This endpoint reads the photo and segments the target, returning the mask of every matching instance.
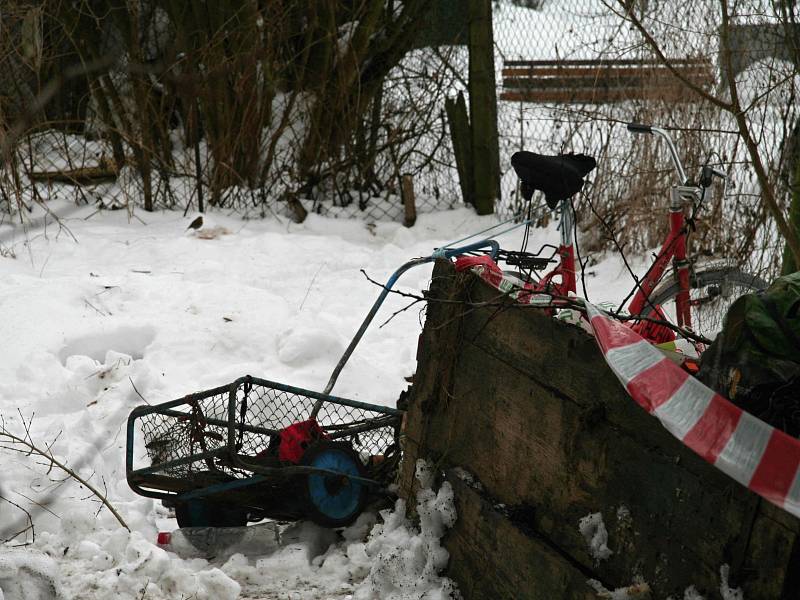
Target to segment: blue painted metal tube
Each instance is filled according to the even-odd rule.
[[[134,455],[134,434],[135,422],[138,416],[135,411],[129,415],[127,423],[126,457],[126,478],[130,475],[133,469]]]
[[[377,299],[337,364],[322,394],[327,396],[333,388],[342,369],[349,359],[356,346],[360,341],[371,322],[393,287],[403,273],[414,267],[434,261],[439,258],[448,259],[467,253],[491,247],[491,256],[496,259],[499,249],[499,244],[494,240],[485,239],[460,247],[439,249],[429,256],[414,259],[404,264],[391,275]],[[324,400],[320,398],[315,405],[310,418],[315,418],[321,407]]]
[[[130,474],[137,476],[150,474],[184,465],[190,464],[208,459],[214,458],[223,457],[227,454],[228,450],[227,446],[221,446],[217,449],[189,455],[183,458],[170,461],[135,470]]]
[[[222,482],[176,495],[178,500],[186,500],[205,497],[209,495],[221,493],[232,490],[244,488],[271,480],[270,476],[258,473],[247,478],[226,482]],[[294,475],[319,475],[342,476],[372,487],[380,487],[380,483],[371,479],[333,470],[320,468],[301,466],[286,466],[273,469],[265,469],[266,474],[272,471],[280,472],[282,476],[286,477]]]
[[[205,497],[211,494],[249,487],[249,486],[264,482],[270,479],[263,475],[255,475],[244,479],[239,479],[232,481],[215,484],[202,488],[178,494],[177,499],[182,500],[186,500]]]

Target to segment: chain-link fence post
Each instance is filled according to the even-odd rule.
[[[495,83],[494,51],[491,0],[469,0],[470,27],[469,32],[469,78],[472,156],[477,159],[472,161],[472,172],[475,208],[478,214],[492,214],[495,203],[500,197],[499,160],[499,152],[497,126],[497,103]]]

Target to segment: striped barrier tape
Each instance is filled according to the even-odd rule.
[[[589,302],[585,302],[587,317],[606,362],[633,399],[685,445],[742,485],[795,516],[800,517],[800,440],[786,434],[744,411],[685,371],[628,326],[608,316]],[[507,276],[497,267],[482,261],[478,264],[463,263],[456,266],[460,271],[470,268],[480,277],[502,292],[516,286],[517,280]],[[538,295],[522,290],[516,294],[520,301],[530,303]]]
[[[587,315],[606,361],[632,398],[643,408],[658,418],[662,425],[689,448],[735,480],[767,500],[800,518],[800,440],[790,436],[744,411],[691,376],[626,325],[607,316],[587,301]]]
[[[464,256],[457,258],[455,265],[457,271],[464,271],[469,270],[508,297],[524,304],[537,304],[548,305],[552,303],[552,295],[534,292],[532,285],[502,271],[496,263],[490,257],[483,255],[481,256]]]

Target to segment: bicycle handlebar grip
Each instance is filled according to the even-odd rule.
[[[638,123],[628,123],[627,126],[628,131],[635,133],[645,133],[652,134],[652,126]]]

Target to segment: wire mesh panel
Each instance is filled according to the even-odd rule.
[[[598,155],[605,149],[615,120],[608,115],[609,106],[592,101],[595,97],[606,99],[609,87],[619,83],[606,81],[603,70],[592,69],[604,61],[644,59],[645,54],[637,34],[602,0],[505,0],[495,4],[493,17],[498,91],[498,126],[502,169],[505,173],[502,182],[502,202],[498,209],[501,214],[518,212],[522,208],[514,174],[510,169],[510,155],[517,150],[528,150],[544,154],[554,154],[572,151]],[[636,100],[623,110],[612,109],[619,120],[633,120]],[[581,93],[568,87],[582,81],[588,92]],[[615,104],[626,101],[624,93],[615,97]],[[629,85],[624,91],[632,91]]]
[[[277,432],[295,423],[308,420],[318,399],[305,394],[303,390],[294,388],[280,389],[271,382],[262,383],[254,379],[252,384],[244,383],[237,387],[236,400],[237,426],[245,425],[241,432],[237,431],[236,452],[252,456],[267,449],[270,443],[269,435],[261,431],[246,431],[247,426]],[[396,411],[375,406],[362,405],[354,406],[344,404],[347,400],[330,397],[322,402],[316,421],[331,439],[349,442],[365,461],[371,456],[385,454],[395,442],[395,431],[399,418]]]
[[[0,55],[0,128],[5,132],[0,167],[0,223],[11,213],[23,220],[32,203],[57,198],[109,208],[199,210],[201,203],[250,216],[302,216],[310,211],[334,217],[398,220],[405,214],[402,181],[412,181],[418,211],[445,209],[462,203],[444,100],[469,89],[469,15],[463,2],[440,0],[427,7],[415,40],[385,72],[375,57],[367,57],[359,74],[381,73],[369,86],[347,85],[329,101],[345,99],[338,112],[359,109],[347,131],[332,131],[347,120],[324,106],[326,89],[349,78],[313,76],[283,94],[284,83],[264,80],[266,72],[301,74],[303,69],[262,67],[272,60],[304,65],[280,39],[291,27],[267,37],[259,33],[265,23],[302,24],[308,11],[319,9],[311,2],[233,3],[253,18],[209,20],[240,23],[243,31],[224,30],[244,44],[233,61],[213,34],[198,54],[173,45],[189,37],[174,32],[195,26],[168,13],[169,5],[146,2],[122,18],[136,18],[140,39],[127,39],[108,14],[94,14],[92,2],[77,1],[72,22],[48,6],[13,0],[4,5]],[[619,123],[636,120],[679,129],[678,146],[693,173],[701,163],[733,170],[724,200],[719,193],[704,209],[714,227],[698,226],[699,251],[755,261],[774,270],[781,248],[772,217],[759,196],[766,180],[776,188],[780,209],[786,209],[790,192],[798,106],[797,8],[791,3],[749,0],[728,3],[727,49],[722,50],[722,5],[704,0],[493,0],[492,4],[502,193],[497,212],[504,217],[524,209],[508,159],[515,150],[526,149],[543,153],[586,152],[599,158],[581,223],[586,251],[611,249],[609,229],[629,251],[644,252],[661,242],[667,226],[651,216],[664,208],[664,193],[674,179],[661,150],[652,140],[630,138]],[[373,21],[352,16],[366,6],[337,3],[337,22],[317,42],[344,50],[356,38],[379,42],[383,34],[352,36],[352,31]],[[117,57],[78,77],[74,69],[95,63],[81,53],[93,47],[92,56]],[[671,76],[661,60],[665,57],[701,94]],[[747,139],[757,146],[765,172],[756,173]],[[723,110],[732,100],[730,83],[734,82],[743,110]],[[736,112],[746,113],[750,136],[743,136]],[[394,3],[396,13],[422,1]],[[307,125],[310,118],[319,120],[319,137]],[[323,156],[313,154],[326,139],[330,142]],[[384,26],[399,25],[387,11]],[[315,100],[324,103],[318,111],[308,108]],[[331,70],[350,63],[333,60]],[[359,98],[369,88],[369,103]],[[213,4],[224,13],[228,3]]]
[[[146,1],[104,12],[88,0],[78,0],[65,6],[10,0],[4,4],[0,53],[0,130],[6,132],[0,169],[0,212],[23,212],[30,203],[58,198],[94,204],[104,208],[200,210],[212,206],[251,216],[281,215],[296,218],[305,211],[336,217],[390,220],[405,218],[402,178],[413,177],[416,206],[420,212],[448,208],[459,202],[448,159],[447,127],[442,108],[443,98],[459,75],[447,62],[448,44],[463,44],[465,21],[456,1],[446,0],[433,12],[420,0],[398,2],[368,17],[369,5],[345,3],[324,6],[305,0],[287,0],[254,4],[245,0],[208,5],[213,17],[196,22],[176,5]],[[267,23],[283,24],[263,35]],[[8,161],[6,143],[16,151]],[[308,29],[307,18],[319,25]]]
[[[732,174],[728,184],[711,190],[699,214],[692,245],[698,253],[733,258],[755,270],[775,270],[780,256],[774,229],[766,212],[751,154],[742,142],[741,126],[723,106],[731,101],[729,70],[744,101],[750,130],[771,175],[778,183],[786,169],[786,140],[797,120],[798,64],[786,54],[785,19],[771,2],[750,0],[729,4],[728,29],[723,32],[720,4],[695,0],[677,3],[646,0],[501,0],[493,3],[502,183],[501,215],[517,214],[523,207],[509,159],[513,152],[524,149],[544,154],[571,152],[591,154],[599,160],[584,196],[576,198],[585,251],[608,249],[612,235],[626,251],[640,253],[659,245],[667,231],[667,220],[652,217],[666,212],[669,187],[677,182],[665,149],[649,136],[632,137],[623,126],[632,120],[671,128],[689,176],[694,178],[705,163]],[[723,33],[727,35],[732,64],[723,63]],[[784,204],[790,197],[782,183],[776,186]],[[664,59],[673,67],[666,70]]]
[[[153,473],[178,478],[187,477],[196,472],[214,470],[219,466],[211,460],[213,454],[220,456],[227,451],[228,433],[228,409],[230,401],[230,389],[218,388],[205,393],[194,394],[184,402],[168,403],[169,408],[147,412],[138,418],[136,425],[143,435],[144,447],[150,460],[151,468],[159,467]]]
[[[401,412],[396,410],[325,395],[250,377],[238,380],[229,386],[195,394],[160,406],[137,409],[132,415],[134,437],[137,430],[141,431],[150,466],[133,469],[134,473],[186,479],[198,474],[217,472],[233,478],[248,477],[252,474],[242,467],[242,461],[257,461],[267,455],[276,457],[281,430],[309,419],[317,402],[323,402],[315,420],[330,439],[349,443],[365,464],[378,457],[400,454],[397,439]],[[135,452],[133,439],[129,439],[129,452]]]

